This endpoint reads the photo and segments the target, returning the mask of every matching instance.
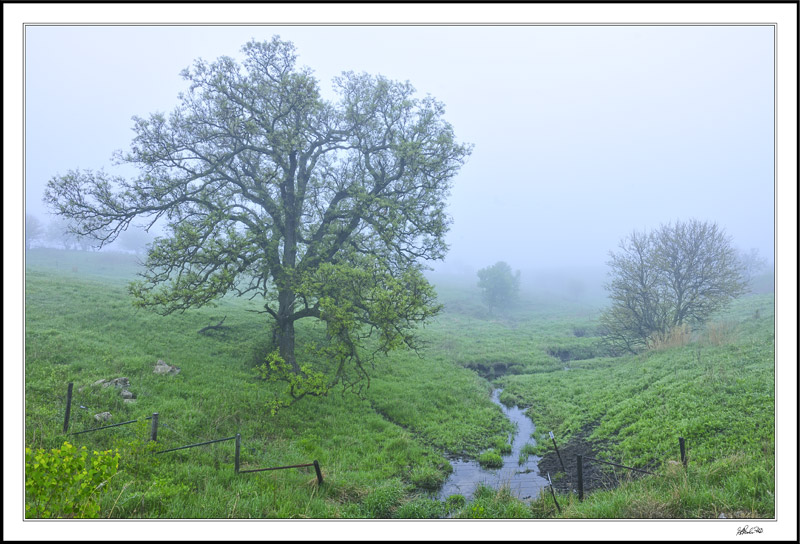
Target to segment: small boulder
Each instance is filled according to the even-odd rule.
[[[100,422],[104,422],[108,421],[112,418],[112,414],[108,412],[104,412],[96,414],[95,414],[94,418],[98,421]]]
[[[164,374],[175,375],[180,372],[180,368],[166,363],[162,360],[159,359],[156,364],[154,368],[154,374]]]
[[[106,381],[102,386],[107,387],[114,386],[121,389],[127,389],[130,385],[130,380],[126,377],[121,377]]]
[[[126,389],[123,389],[120,394],[123,399],[133,399],[134,397],[133,393]]]

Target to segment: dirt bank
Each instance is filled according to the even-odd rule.
[[[561,462],[556,452],[552,451],[541,458],[538,462],[538,468],[541,475],[546,478],[548,472],[553,480],[553,487],[560,492],[577,492],[577,454],[586,457],[601,458],[598,453],[606,448],[606,442],[591,442],[588,438],[597,425],[584,428],[565,443],[561,443],[556,435],[556,443],[566,471],[562,467]],[[623,481],[639,477],[641,473],[613,467],[584,459],[583,468],[583,479],[584,493],[589,493],[594,490],[615,488]]]

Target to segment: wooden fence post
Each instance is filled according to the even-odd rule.
[[[685,468],[687,465],[687,461],[685,447],[685,440],[683,437],[679,437],[679,444],[681,457],[681,461]]]
[[[71,381],[68,385],[65,414],[63,429],[63,432],[66,433],[68,429],[70,416],[71,406],[73,387],[73,383]]]
[[[151,428],[150,441],[157,441],[158,418],[159,414],[153,412],[151,422]]]
[[[577,455],[577,474],[578,496],[580,501],[582,501],[584,497],[583,474],[583,455]]]
[[[235,443],[235,473],[238,474],[240,470],[240,457],[241,441],[241,437],[239,433],[237,433]]]

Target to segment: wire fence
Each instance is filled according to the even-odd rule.
[[[235,440],[234,468],[235,474],[242,474],[295,468],[314,467],[316,474],[318,485],[323,485],[323,478],[320,466],[317,460],[308,463],[285,466],[241,470],[241,435],[238,433],[233,436],[205,441],[152,452],[156,454],[162,454],[223,442]],[[68,384],[63,430],[64,434],[76,435],[111,429],[139,422],[143,420],[151,420],[149,440],[157,443],[159,424],[159,414],[155,413],[146,417],[118,423],[68,433],[70,420],[73,389],[73,383]],[[161,426],[167,427],[162,422]]]
[[[154,454],[161,454],[228,441],[235,440],[234,470],[236,474],[244,474],[296,468],[314,467],[319,485],[323,484],[323,478],[320,466],[317,460],[307,463],[283,466],[241,470],[240,462],[241,442],[241,435],[237,433],[233,436],[185,445],[154,452]],[[139,422],[143,419],[151,421],[149,441],[156,442],[159,426],[159,416],[158,412],[146,417],[109,425],[67,433],[70,421],[73,387],[73,383],[69,383],[67,393],[63,430],[64,434],[76,435],[105,430]],[[583,502],[585,493],[584,484],[584,466],[585,460],[654,476],[659,476],[650,471],[588,456],[576,455],[576,461],[577,491],[579,500]],[[565,465],[552,430],[549,435],[561,467],[565,474],[570,474]],[[686,446],[684,437],[679,437],[680,456],[683,467],[687,466]],[[547,473],[548,485],[557,509],[561,511],[560,505],[558,504],[551,476]],[[162,423],[162,426],[169,428]]]
[[[584,484],[584,473],[585,461],[590,461],[653,476],[660,476],[650,471],[588,456],[576,454],[576,480],[578,497],[580,501],[584,500],[585,491]],[[686,452],[686,443],[683,437],[678,438],[681,462],[685,469],[688,464],[688,458]],[[553,432],[548,433],[552,441],[561,466],[565,474],[571,474],[566,468],[558,448]],[[560,512],[560,507],[558,504],[550,475],[548,475],[549,486],[556,506]]]

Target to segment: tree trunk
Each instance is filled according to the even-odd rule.
[[[291,365],[294,373],[299,374],[300,370],[295,357],[295,338],[293,308],[294,293],[288,290],[284,290],[279,293],[279,305],[277,321],[277,329],[279,354],[284,361]]]
[[[301,373],[300,368],[295,359],[294,304],[296,296],[293,287],[294,278],[292,273],[295,269],[297,258],[297,235],[299,212],[296,208],[295,191],[295,177],[297,169],[297,152],[292,152],[289,157],[290,161],[289,169],[287,176],[282,185],[282,198],[284,206],[284,225],[283,272],[284,276],[279,284],[278,330],[279,338],[279,352],[284,361],[290,364],[295,375]]]

